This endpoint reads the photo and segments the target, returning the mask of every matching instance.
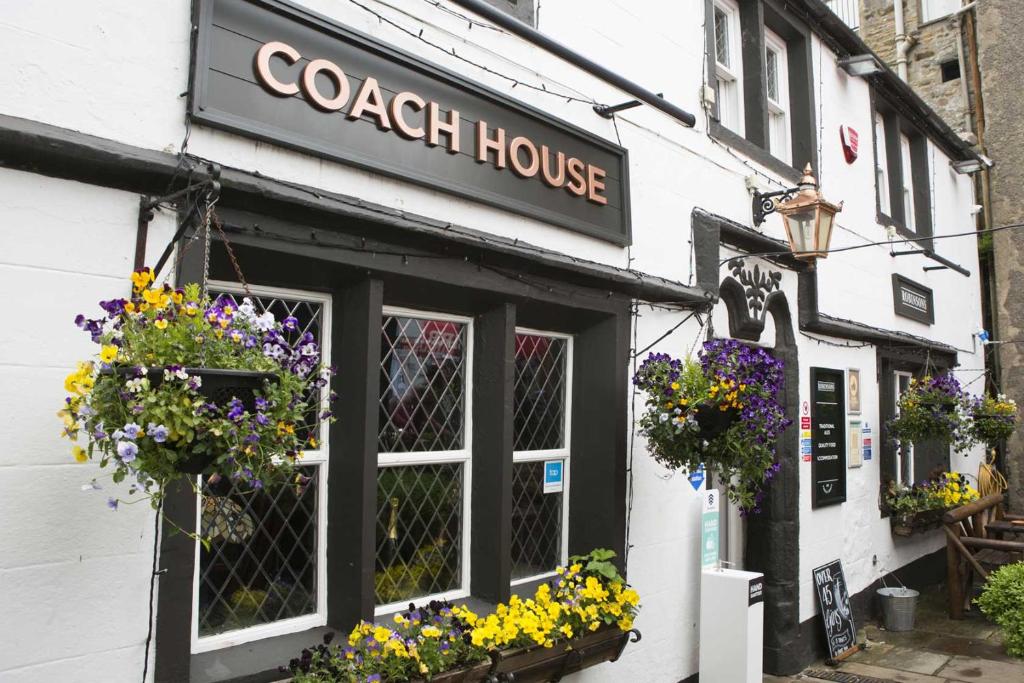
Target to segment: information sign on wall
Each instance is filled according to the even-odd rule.
[[[195,5],[197,27],[188,110],[192,120],[508,210],[618,244],[631,243],[626,151],[621,147],[424,60],[284,0],[200,0]]]
[[[846,459],[844,370],[811,368],[810,373],[811,384],[812,462],[812,507],[820,507],[844,502],[846,498]]]

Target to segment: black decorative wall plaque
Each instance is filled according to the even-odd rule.
[[[932,290],[905,277],[894,273],[892,277],[894,304],[895,313],[900,316],[922,322],[930,325],[934,323],[934,302]]]
[[[812,403],[811,407],[812,445],[812,507],[819,507],[841,503],[846,500],[846,456],[844,371],[835,369],[811,368],[810,372]]]

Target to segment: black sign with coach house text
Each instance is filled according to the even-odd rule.
[[[490,205],[621,245],[631,244],[627,153],[622,147],[313,12],[281,0],[198,0],[194,5],[196,26],[188,114],[195,121]],[[564,106],[565,100],[551,96],[552,105]]]
[[[812,442],[812,507],[820,507],[844,502],[846,498],[846,451],[844,374],[842,370],[810,368],[812,404],[811,410]]]

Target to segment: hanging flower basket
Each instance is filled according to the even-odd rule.
[[[971,398],[971,411],[972,419],[971,432],[974,439],[990,447],[995,447],[1009,439],[1015,430],[1018,413],[1016,403],[1001,393],[995,397]]]
[[[632,381],[647,394],[646,408],[638,423],[654,458],[665,466],[693,472],[703,464],[708,472],[729,483],[728,494],[744,513],[759,512],[765,487],[781,467],[775,461],[775,442],[792,421],[787,418],[779,398],[783,387],[783,364],[763,349],[749,347],[733,340],[713,340],[705,343],[696,360],[679,360],[664,354],[649,354]]]
[[[724,411],[719,407],[712,404],[705,404],[694,411],[694,417],[699,429],[700,437],[704,440],[710,442],[728,431],[741,418],[741,410],[726,406]]]
[[[288,477],[303,448],[316,448],[320,421],[331,419],[319,404],[320,391],[329,381],[330,371],[320,366],[319,349],[311,334],[302,332],[295,317],[277,321],[270,312],[257,312],[251,300],[222,296],[213,301],[195,284],[179,289],[154,284],[152,272],[146,269],[133,273],[133,298],[100,302],[105,315],[91,320],[80,314],[75,322],[101,347],[95,360],[84,362],[64,381],[68,395],[61,413],[67,438],[86,442],[72,448],[77,461],[98,460],[101,467],[110,467],[113,482],[129,481],[129,495],[149,496],[155,508],[169,481],[192,474],[221,475],[258,489],[271,479]],[[119,501],[112,497],[107,503],[115,510]]]
[[[889,436],[907,444],[925,440],[936,440],[953,445],[957,452],[967,452],[975,443],[970,427],[969,407],[970,399],[957,380],[950,372],[938,375],[911,379],[909,389],[898,398],[898,416],[888,422]]]

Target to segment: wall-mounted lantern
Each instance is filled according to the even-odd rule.
[[[827,257],[836,214],[842,210],[842,201],[838,205],[830,203],[822,197],[809,162],[805,167],[803,176],[797,187],[769,193],[754,192],[752,208],[755,227],[761,225],[769,214],[779,212],[783,217],[790,248],[795,258],[806,261],[813,267],[815,259]]]
[[[882,73],[884,69],[875,56],[869,53],[869,54],[856,55],[844,57],[837,61],[838,66],[851,76],[864,78],[876,74]]]

